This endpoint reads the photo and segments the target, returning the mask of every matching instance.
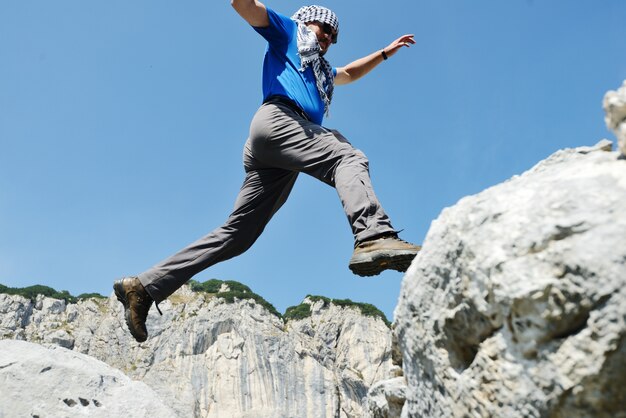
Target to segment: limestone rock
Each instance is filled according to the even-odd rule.
[[[149,314],[147,325],[150,336],[146,343],[137,344],[127,331],[120,303],[113,297],[103,300],[91,299],[68,305],[50,298],[39,298],[33,302],[19,296],[0,295],[0,337],[58,344],[94,357],[147,384],[180,417],[251,417],[258,418],[295,417],[362,417],[366,395],[371,385],[390,376],[391,365],[391,331],[381,319],[363,316],[358,309],[313,303],[310,318],[285,323],[260,305],[249,299],[227,303],[222,299],[206,293],[195,293],[185,286],[160,305],[164,316],[159,316],[154,309]]]
[[[0,417],[68,417],[84,416],[108,418],[122,416],[132,418],[174,418],[174,414],[146,384],[133,381],[122,373],[91,357],[56,346],[46,348],[40,345],[21,341],[7,340],[0,340]]]
[[[556,418],[599,417],[626,417],[626,164],[604,141],[597,146],[559,151],[524,174],[476,195],[464,198],[455,206],[445,209],[430,228],[422,249],[404,278],[399,303],[395,312],[398,340],[403,356],[403,367],[408,383],[403,417],[548,417]]]
[[[626,79],[617,91],[610,91],[606,93],[603,102],[603,107],[606,115],[605,120],[607,127],[614,132],[618,140],[618,146],[623,156],[626,156]]]
[[[366,414],[366,418],[395,418],[400,417],[406,398],[406,393],[407,385],[404,377],[396,377],[378,382],[371,387],[367,397]]]

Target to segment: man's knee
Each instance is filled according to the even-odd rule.
[[[342,159],[339,165],[341,167],[352,167],[369,171],[369,161],[365,154],[361,151],[355,148],[353,148],[351,152],[347,153]]]
[[[230,218],[227,222],[221,229],[220,234],[222,237],[221,241],[231,255],[231,257],[240,255],[247,251],[259,237],[263,230],[258,223],[245,220],[236,216]]]

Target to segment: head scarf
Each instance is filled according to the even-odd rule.
[[[298,47],[298,52],[301,59],[301,66],[300,71],[305,71],[308,66],[311,65],[315,74],[317,89],[324,103],[325,109],[325,114],[328,115],[334,89],[334,77],[332,69],[329,63],[320,53],[321,49],[316,36],[314,32],[307,27],[305,23],[318,22],[329,24],[338,33],[339,26],[337,16],[331,10],[320,6],[312,5],[302,7],[290,18],[298,23],[297,39]]]

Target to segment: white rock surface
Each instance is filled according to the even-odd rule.
[[[398,339],[403,356],[403,367],[408,383],[407,397],[402,417],[550,417],[554,418],[601,417],[626,417],[626,164],[606,141],[595,146],[559,151],[524,174],[474,196],[466,197],[453,207],[445,209],[431,227],[421,251],[404,278],[399,304],[395,312]]]
[[[368,394],[365,417],[369,418],[389,418],[400,417],[406,398],[407,383],[404,377],[396,377],[378,382],[371,387]]]
[[[626,79],[617,91],[610,91],[606,93],[603,102],[603,106],[605,113],[605,121],[608,128],[614,132],[618,140],[618,146],[622,155],[626,156]]]
[[[165,315],[159,316],[153,307],[147,322],[150,337],[147,342],[138,345],[126,330],[120,303],[113,298],[102,300],[92,299],[67,306],[61,301],[40,297],[34,303],[21,297],[0,294],[0,338],[54,343],[94,357],[149,385],[179,417],[208,417],[213,418],[262,417],[362,417],[367,391],[374,382],[388,378],[391,367],[391,332],[381,319],[363,316],[358,309],[326,305],[322,301],[313,303],[311,318],[285,323],[251,300],[244,300],[229,304],[208,294],[193,293],[185,286],[160,306]]]
[[[130,379],[121,372],[91,357],[56,346],[47,348],[37,344],[12,340],[0,340],[0,417],[40,417],[71,418],[83,416],[108,418],[113,417],[146,418],[172,418],[176,416],[147,385]]]

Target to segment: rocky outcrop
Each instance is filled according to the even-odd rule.
[[[366,417],[371,418],[389,418],[400,417],[404,405],[406,401],[406,392],[407,388],[406,379],[402,376],[378,382],[370,388],[367,399],[366,412]]]
[[[403,368],[408,384],[402,417],[626,417],[626,201],[626,163],[606,140],[595,146],[559,151],[527,172],[476,195],[464,198],[453,207],[445,209],[431,227],[421,251],[404,278],[399,303],[395,311],[398,341],[403,355]]]
[[[119,371],[91,357],[56,346],[47,348],[40,345],[21,341],[7,340],[0,340],[0,412],[0,417],[68,417],[85,416],[106,418],[123,416],[153,418],[175,418],[174,414],[146,384],[132,380]]]
[[[626,156],[626,79],[617,91],[610,91],[606,93],[603,102],[603,107],[606,115],[605,120],[607,127],[614,132],[618,140],[618,147],[623,157]]]
[[[55,344],[96,358],[151,387],[163,402],[179,417],[362,417],[365,397],[371,385],[390,376],[391,362],[391,331],[381,318],[364,316],[357,308],[337,306],[324,300],[306,300],[310,307],[310,317],[285,322],[251,299],[235,300],[233,304],[211,294],[192,292],[186,285],[161,305],[163,317],[151,311],[147,323],[150,336],[147,342],[138,345],[130,336],[123,321],[121,305],[114,299],[90,299],[67,305],[64,301],[39,296],[34,302],[19,296],[0,295],[0,338]]]

